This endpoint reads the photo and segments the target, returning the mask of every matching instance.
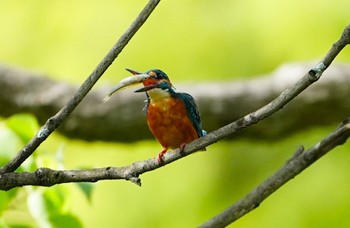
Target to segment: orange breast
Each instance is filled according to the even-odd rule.
[[[170,97],[168,98],[161,99],[155,102],[151,102],[148,107],[147,114],[147,122],[150,129],[154,135],[161,145],[165,148],[178,148],[181,144],[190,142],[198,138],[196,131],[188,117],[186,109],[184,104],[179,100]]]

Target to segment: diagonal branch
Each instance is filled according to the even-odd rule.
[[[277,98],[258,110],[249,114],[242,118],[213,132],[186,145],[186,146],[181,154],[178,149],[169,152],[164,155],[164,164],[168,164],[216,142],[229,135],[235,134],[247,127],[256,123],[277,112],[304,90],[313,83],[317,81],[325,70],[344,47],[350,43],[350,24],[345,29],[340,39],[334,44],[326,55],[324,59],[313,68],[295,84],[290,88],[281,93]],[[110,167],[87,170],[77,170],[59,171],[46,168],[41,168],[32,173],[27,172],[21,173],[6,173],[0,176],[0,190],[6,190],[25,185],[30,185],[51,186],[57,184],[71,182],[94,182],[107,179],[122,179],[129,180],[141,186],[141,182],[139,175],[161,167],[155,158],[152,158],[147,160],[133,163],[132,165],[124,167]],[[332,147],[328,146],[320,148],[324,151],[332,149],[336,144]],[[342,129],[350,127],[347,123]],[[344,140],[345,142],[345,136],[342,136]],[[290,162],[288,164],[295,164]]]
[[[212,227],[225,227],[259,206],[265,199],[282,186],[320,158],[335,147],[344,143],[350,136],[350,119],[346,119],[343,124],[332,132],[326,137],[308,150],[304,152],[303,147],[299,148],[290,160],[280,169],[243,198],[219,214],[200,226],[201,228]]]
[[[229,208],[203,225],[203,227],[219,227],[227,225],[241,217],[245,214],[254,209],[265,199],[280,187],[305,169],[335,147],[344,144],[350,136],[350,117],[339,127],[318,143],[305,152],[301,146],[290,160],[278,171],[245,197]],[[51,186],[56,184],[76,182],[95,182],[100,180],[115,179],[123,179],[128,180],[140,186],[141,182],[139,175],[146,172],[151,171],[159,167],[159,165],[156,159],[150,159],[140,162],[136,162],[129,166],[121,167],[113,167],[97,168],[89,170],[54,170],[47,168],[40,168],[33,172],[25,172],[21,173],[13,172],[0,175],[0,190],[8,190],[17,187],[26,185]]]
[[[12,160],[4,166],[0,168],[0,174],[15,171],[35,150],[56,128],[60,126],[63,121],[69,116],[95,84],[107,69],[114,61],[138,30],[144,23],[161,0],[150,0],[148,3],[138,16],[117,42],[102,60],[95,69],[81,86],[75,94],[61,110],[57,114],[50,118],[46,122],[26,146],[22,148]]]

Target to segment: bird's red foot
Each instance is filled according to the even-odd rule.
[[[184,149],[186,145],[187,144],[183,143],[182,144],[181,143],[179,147],[180,151],[180,153],[183,157],[185,154],[184,153]]]
[[[165,153],[166,153],[168,149],[166,148],[164,148],[163,151],[162,151],[158,154],[158,158],[157,159],[159,164],[163,164],[164,160],[163,162],[163,157]]]

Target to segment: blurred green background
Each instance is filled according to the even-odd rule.
[[[174,84],[178,82],[194,83],[198,81],[245,79],[269,72],[286,62],[319,60],[339,37],[344,27],[350,22],[349,1],[341,0],[334,2],[322,0],[300,1],[228,1],[188,1],[162,1],[149,19],[98,83],[97,86],[112,84],[127,76],[126,67],[141,71],[156,68],[163,69],[171,78]],[[69,184],[46,188],[27,187],[0,193],[1,202],[0,211],[0,226],[41,227],[79,226],[86,227],[194,227],[205,221],[235,202],[270,175],[288,159],[299,145],[311,146],[337,126],[333,125],[315,128],[277,141],[236,140],[219,142],[209,147],[207,152],[197,153],[165,167],[141,176],[143,184],[141,188],[124,181],[107,181],[83,185]],[[117,1],[17,1],[0,1],[0,62],[44,73],[55,79],[78,85],[87,77],[144,6],[146,1],[127,0]],[[251,213],[235,223],[236,227],[350,227],[349,142],[325,157],[282,188]],[[38,150],[34,158],[21,169],[31,170],[41,166],[69,169],[127,165],[156,155],[162,149],[155,140],[137,142],[132,144],[75,141],[54,133]],[[35,118],[29,115],[18,115],[0,122],[1,165],[15,153],[38,129]],[[337,57],[337,61],[348,61],[350,50],[346,49]]]

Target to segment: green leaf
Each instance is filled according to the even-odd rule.
[[[0,215],[9,208],[8,207],[8,206],[14,198],[15,198],[18,191],[18,189],[13,189],[6,192],[0,192]]]
[[[21,145],[20,140],[16,134],[14,132],[7,128],[7,126],[3,123],[5,122],[0,122],[0,166],[4,165],[9,160],[11,159],[17,150],[20,145]]]
[[[36,119],[33,115],[27,114],[17,114],[10,117],[6,120],[7,126],[12,130],[19,136],[23,143],[27,143],[36,133],[39,129],[39,125]]]
[[[81,182],[77,183],[78,188],[82,191],[88,200],[90,202],[91,202],[91,198],[94,187],[95,186],[91,183],[85,182]]]
[[[51,217],[50,218],[51,224],[52,224],[54,228],[57,227],[57,228],[66,227],[71,227],[78,228],[83,227],[80,220],[75,216],[70,214],[66,214],[62,215],[58,215]]]
[[[46,207],[45,202],[43,195],[43,191],[42,188],[41,188],[30,191],[27,201],[29,211],[36,223],[39,227],[51,227],[51,224],[49,220],[49,215]]]
[[[77,217],[69,213],[68,207],[70,200],[69,194],[70,194],[69,188],[62,186],[56,186],[58,187],[42,189],[44,188],[39,188],[31,191],[28,200],[28,205],[30,212],[38,226],[43,227],[83,227],[80,221]]]
[[[46,209],[51,216],[55,215],[56,214],[63,214],[65,211],[65,206],[70,194],[68,190],[65,186],[57,186],[53,188],[47,188],[43,193]]]

